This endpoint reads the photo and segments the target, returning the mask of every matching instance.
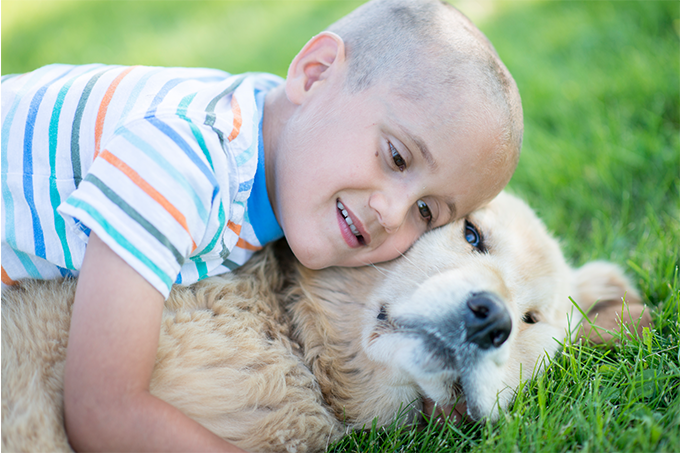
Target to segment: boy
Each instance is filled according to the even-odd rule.
[[[426,231],[461,217],[495,196],[506,185],[517,163],[522,136],[522,113],[516,85],[485,37],[455,9],[436,0],[372,0],[309,41],[291,62],[286,81],[262,74],[231,76],[213,70],[185,69],[51,66],[22,76],[3,79],[2,135],[3,211],[2,275],[4,284],[25,277],[50,278],[79,273],[65,372],[65,421],[71,445],[78,450],[238,450],[147,391],[156,352],[163,301],[174,282],[187,284],[240,266],[260,246],[284,235],[297,258],[307,267],[354,266],[394,259]]]

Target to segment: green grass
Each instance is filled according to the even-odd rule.
[[[606,259],[622,264],[641,290],[645,303],[653,308],[654,328],[641,339],[626,339],[614,350],[584,345],[567,345],[541,377],[525,386],[497,424],[412,430],[401,428],[354,433],[331,447],[330,451],[386,452],[391,451],[553,452],[566,451],[680,451],[680,209],[680,3],[674,1],[487,2],[484,16],[471,9],[470,13],[488,36],[517,80],[523,99],[526,126],[523,155],[509,189],[527,199],[561,241],[566,255],[577,266],[594,259]],[[284,75],[290,59],[309,37],[356,6],[357,2],[335,1],[206,2],[2,1],[2,73],[23,72],[51,62],[149,64],[217,67],[233,72],[260,70]],[[463,3],[465,11],[478,3]]]

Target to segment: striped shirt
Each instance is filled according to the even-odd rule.
[[[21,75],[2,77],[2,283],[9,284],[20,278],[51,278],[76,275],[82,263],[89,234],[93,232],[167,298],[173,283],[189,284],[209,276],[226,272],[244,263],[264,243],[283,236],[268,201],[265,182],[261,124],[265,94],[283,81],[269,74],[232,75],[213,69],[136,67],[93,65],[82,66],[52,65]]]

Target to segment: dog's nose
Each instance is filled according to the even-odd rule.
[[[480,348],[485,349],[492,347],[499,347],[506,341],[510,334],[512,327],[512,321],[509,313],[505,306],[494,294],[486,292],[480,292],[472,295],[467,301],[468,310],[465,316],[465,323],[467,334],[467,341],[477,344]]]

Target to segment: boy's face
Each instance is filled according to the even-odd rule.
[[[351,94],[342,89],[342,80],[320,86],[310,102],[303,104],[287,122],[279,138],[276,151],[268,162],[271,175],[268,179],[274,210],[294,254],[305,266],[316,269],[333,265],[356,266],[393,259],[408,249],[424,232],[461,217],[495,196],[508,181],[514,167],[509,163],[494,166],[489,158],[499,151],[498,131],[488,114],[472,100],[464,103],[454,96],[430,96],[436,101],[408,100],[397,96],[378,84],[357,94]]]

